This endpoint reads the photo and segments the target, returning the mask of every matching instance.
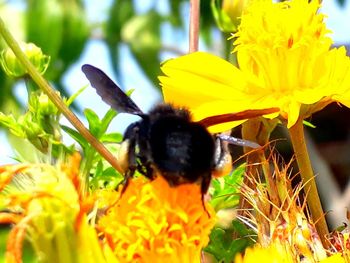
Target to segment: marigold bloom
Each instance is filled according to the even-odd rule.
[[[319,0],[294,0],[276,3],[270,0],[257,0],[248,5],[241,18],[241,24],[238,31],[235,35],[236,39],[235,43],[239,68],[215,56],[201,52],[190,54],[167,62],[161,67],[166,76],[160,77],[165,101],[189,107],[193,113],[195,121],[207,116],[243,111],[248,109],[279,108],[281,116],[287,120],[288,127],[293,126],[299,117],[305,118],[314,112],[321,109],[333,101],[337,101],[349,107],[350,103],[350,61],[346,54],[345,47],[331,49],[332,40],[328,36],[329,31],[325,26],[323,14],[318,13],[319,5]],[[222,125],[212,130],[218,132],[229,128],[235,124]]]
[[[89,199],[82,196],[79,189],[81,189],[78,178],[80,158],[77,154],[66,163],[60,163],[55,166],[48,164],[21,164],[4,166],[0,167],[0,208],[5,207],[8,212],[0,214],[0,223],[10,223],[14,224],[7,239],[6,262],[22,262],[22,244],[25,238],[29,240],[35,253],[37,262],[92,262],[106,262],[107,256],[101,248],[98,241],[98,237],[94,227],[88,224],[86,207]]]
[[[205,206],[210,215],[210,219],[202,204],[200,186],[195,184],[186,184],[175,187],[170,187],[168,183],[159,175],[155,180],[149,181],[142,177],[132,179],[126,190],[114,206],[109,209],[105,216],[101,217],[98,222],[98,228],[105,244],[110,246],[120,262],[180,262],[184,263],[189,262],[200,262],[201,251],[203,247],[207,245],[209,241],[209,235],[215,221],[215,217],[212,208]]]

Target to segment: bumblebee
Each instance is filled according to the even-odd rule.
[[[232,161],[225,142],[256,148],[260,146],[255,143],[223,135],[213,135],[208,132],[207,127],[221,123],[251,118],[274,112],[277,109],[254,110],[208,117],[198,122],[192,121],[190,113],[187,109],[175,107],[169,104],[158,104],[146,115],[102,70],[90,65],[83,65],[82,70],[101,98],[109,105],[120,113],[127,113],[140,116],[141,120],[131,124],[126,130],[118,159],[125,172],[124,192],[130,179],[134,174],[136,170],[151,180],[158,174],[164,177],[171,187],[186,183],[199,183],[201,187],[202,200],[209,187],[212,175],[226,173],[231,169]]]

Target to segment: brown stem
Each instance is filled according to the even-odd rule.
[[[305,185],[305,190],[308,194],[307,195],[307,200],[308,206],[310,210],[312,218],[322,242],[325,247],[327,247],[327,244],[325,238],[328,233],[328,229],[319,197],[315,180],[305,141],[304,133],[303,120],[301,117],[289,130],[290,135],[294,151],[298,165],[300,174]]]
[[[16,41],[6,27],[2,19],[0,17],[0,34],[11,49],[18,59],[26,69],[28,73],[33,80],[40,88],[50,99],[55,105],[69,121],[89,143],[117,170],[121,172],[122,170],[117,161],[111,153],[106,149],[104,145],[95,138],[71,110],[65,104],[60,97],[42,76],[32,64],[25,55]]]
[[[199,30],[199,26],[200,6],[200,0],[191,0],[190,2],[191,6],[190,11],[190,19],[189,38],[189,53],[195,52],[198,51]]]

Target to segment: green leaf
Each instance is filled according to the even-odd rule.
[[[123,176],[116,171],[113,167],[109,167],[103,171],[103,176],[115,177],[119,177],[119,179],[123,179]]]
[[[7,138],[9,143],[10,143],[11,147],[16,154],[15,155],[16,160],[20,161],[21,162],[36,162],[39,160],[43,160],[47,159],[47,152],[45,155],[44,153],[39,151],[29,140],[22,138],[16,136],[12,134],[9,134]]]
[[[69,97],[69,99],[65,101],[65,103],[68,107],[69,106],[75,101],[75,99],[89,86],[87,85],[83,87],[79,89],[79,90]]]
[[[117,112],[113,109],[111,107],[111,110],[110,108],[102,119],[100,125],[100,135],[103,135],[107,130],[112,120],[117,116]]]
[[[26,136],[24,129],[23,131],[22,125],[17,122],[13,115],[6,115],[1,112],[0,113],[0,125],[2,125],[10,130],[11,133],[21,138],[25,138]]]
[[[89,146],[88,142],[86,140],[80,133],[73,129],[67,126],[63,125],[61,125],[62,130],[63,130],[69,135],[78,143],[79,143],[82,148],[85,149]]]
[[[115,143],[120,143],[123,139],[123,138],[122,134],[118,133],[108,133],[110,134],[105,134],[100,137],[100,141],[104,143],[104,142]]]
[[[75,148],[74,144],[69,146],[64,145],[62,142],[55,142],[57,143],[52,142],[52,151],[51,149],[52,156],[57,157],[58,157],[62,156],[62,152],[63,153],[71,155],[75,152],[76,152],[76,148]]]
[[[236,220],[237,221],[233,221],[231,227],[228,229],[224,229],[217,227],[213,229],[210,235],[210,241],[208,246],[204,250],[209,253],[213,255],[218,262],[229,263],[233,262],[236,254],[241,252],[245,250],[245,248],[254,244],[254,242],[251,237],[253,233],[251,230],[247,229],[245,225]],[[233,238],[235,235],[235,239]]]
[[[317,127],[313,124],[305,120],[303,120],[303,124],[308,127],[312,128],[316,128]]]
[[[99,138],[101,135],[101,122],[98,116],[93,110],[89,109],[85,109],[84,112],[85,117],[86,117],[89,124],[89,129],[92,134],[97,138]]]
[[[97,177],[101,176],[103,172],[103,164],[101,160],[100,159],[97,163],[95,170],[95,172],[94,176]]]
[[[126,91],[125,93],[129,98],[135,90],[136,89],[130,89]]]
[[[246,166],[242,165],[237,168],[230,174],[226,176],[212,180],[212,185],[210,191],[212,198],[210,202],[216,211],[222,209],[235,207],[239,201],[239,188],[243,180],[244,171]]]
[[[90,186],[91,184],[93,188],[97,189],[101,188],[114,189],[124,180],[124,177],[117,172],[113,167],[108,167],[107,169],[103,170],[102,160],[101,162],[100,160],[98,164],[96,167],[95,175],[91,181]]]

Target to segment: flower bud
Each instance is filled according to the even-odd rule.
[[[47,95],[39,91],[38,91],[31,93],[29,99],[29,110],[32,112],[36,112],[37,115],[45,116],[52,115],[56,115],[58,114],[58,110],[57,108]],[[57,94],[59,95],[58,91]]]
[[[247,5],[249,1],[250,0],[223,0],[222,5],[222,10],[230,17],[232,21],[235,21],[239,19],[243,11]]]
[[[244,9],[247,5],[249,1],[250,0],[212,0],[212,11],[217,24],[221,31],[226,32],[234,32],[238,29],[237,28],[240,23],[240,19],[239,19]]]
[[[27,71],[20,61],[17,58],[11,49],[7,48],[1,52],[0,57],[0,62],[6,74],[12,77],[18,78],[23,76],[27,74]],[[20,46],[22,50],[26,55],[29,60],[33,65],[39,72],[40,74],[44,74],[49,64],[50,57],[44,54],[41,49],[32,43],[21,43]]]

